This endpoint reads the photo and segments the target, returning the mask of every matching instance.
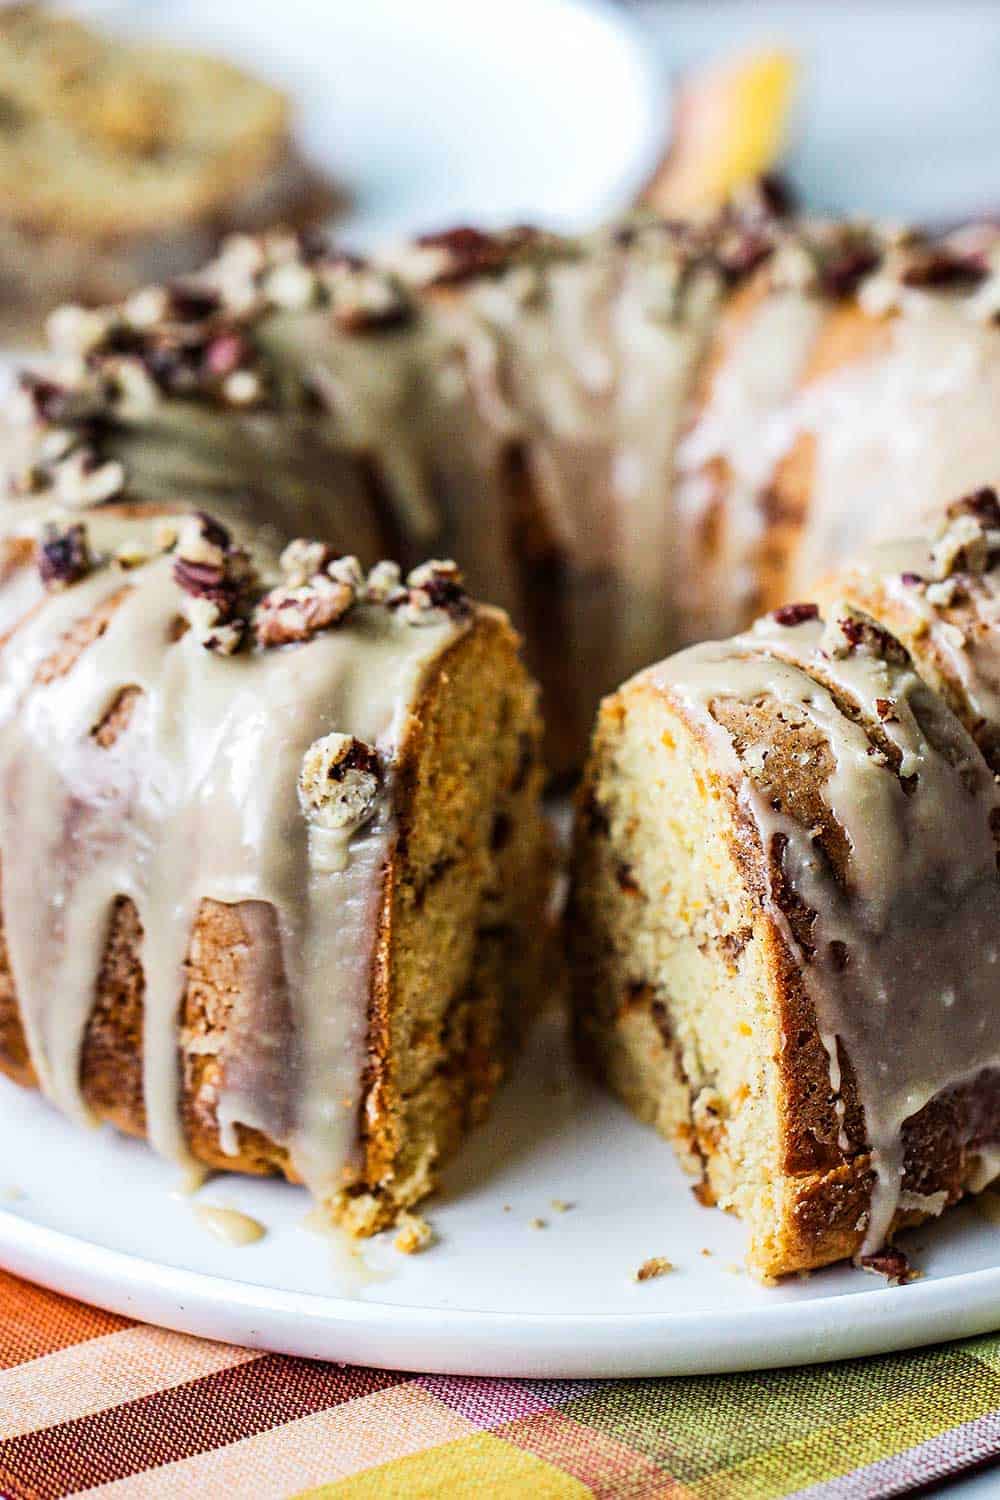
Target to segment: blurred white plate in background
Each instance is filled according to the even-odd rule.
[[[284,87],[297,102],[301,139],[310,157],[352,195],[352,204],[337,230],[352,245],[467,221],[490,225],[529,221],[566,229],[586,227],[626,206],[649,176],[663,151],[669,124],[668,89],[654,49],[632,17],[603,0],[507,0],[492,6],[469,0],[279,0],[245,0],[235,7],[223,0],[149,0],[112,4],[94,0],[73,7],[127,32],[183,41],[229,57]]]

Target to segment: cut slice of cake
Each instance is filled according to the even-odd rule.
[[[0,858],[3,878],[0,965],[0,1068],[79,1120],[107,1119],[178,1161],[305,1180],[330,1216],[361,1235],[381,1228],[432,1189],[439,1166],[488,1104],[513,1043],[541,994],[551,856],[539,802],[541,776],[537,698],[505,616],[469,601],[453,563],[431,562],[402,579],[392,563],[367,571],[319,543],[293,542],[278,562],[241,546],[207,515],[178,518],[120,505],[6,544],[0,599],[8,605],[0,664]]]
[[[766,1278],[853,1256],[877,1261],[894,1231],[985,1185],[1000,1168],[1000,1044],[994,1020],[1000,972],[1000,790],[976,742],[983,732],[926,682],[896,635],[833,592],[826,624],[813,603],[779,609],[741,637],[689,649],[632,679],[602,707],[579,807],[570,923],[577,1027],[584,1053],[634,1111],[672,1139],[684,1163],[700,1176],[699,1197],[734,1210],[748,1222],[750,1265]],[[976,522],[959,557],[979,588],[997,534]]]
[[[128,38],[34,4],[14,4],[0,10],[0,248],[4,320],[40,320],[53,303],[69,297],[98,302],[123,296],[152,279],[192,270],[215,249],[220,235],[235,228],[263,228],[280,221],[315,222],[328,208],[329,198],[293,146],[287,99],[268,84],[223,61],[183,48]]]

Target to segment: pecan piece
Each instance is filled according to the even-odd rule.
[[[773,611],[771,617],[777,624],[788,627],[792,627],[819,618],[819,609],[817,603],[807,602],[788,604]]]
[[[920,1273],[913,1268],[904,1253],[896,1247],[885,1246],[880,1251],[861,1257],[860,1264],[862,1268],[875,1274],[883,1275],[892,1286],[901,1285],[919,1278]]]
[[[349,585],[319,574],[303,585],[292,587],[282,585],[272,589],[260,600],[254,613],[255,638],[260,646],[272,647],[307,641],[320,632],[332,628],[342,621],[355,602],[355,590]]]
[[[381,763],[375,748],[358,738],[340,733],[330,733],[314,742],[304,756],[298,783],[298,796],[303,813],[310,822],[322,828],[333,831],[358,828],[370,818],[374,810],[382,783]]]
[[[823,634],[822,650],[825,655],[836,658],[844,658],[855,653],[863,653],[902,667],[908,663],[908,654],[900,642],[874,620],[860,611],[849,609],[846,613],[829,622]]]
[[[63,530],[52,524],[46,525],[38,555],[38,568],[41,579],[47,589],[54,590],[67,587],[77,582],[88,574],[94,566],[85,526],[79,522]]]
[[[406,590],[388,601],[390,608],[398,609],[408,624],[419,626],[441,623],[445,619],[457,620],[467,615],[471,607],[461,574],[455,562],[450,560],[430,560],[414,569],[407,575]]]
[[[197,512],[183,518],[178,533],[173,571],[174,580],[183,591],[195,599],[208,601],[218,611],[219,620],[231,620],[236,614],[241,598],[254,581],[254,569],[247,551],[233,545],[227,528],[205,513]]]

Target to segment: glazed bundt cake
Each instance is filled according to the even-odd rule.
[[[108,1119],[175,1160],[305,1180],[330,1216],[358,1234],[380,1229],[431,1189],[437,1168],[490,1100],[507,1051],[538,999],[551,859],[538,803],[542,776],[536,692],[519,661],[517,639],[502,613],[470,602],[455,564],[431,560],[403,578],[395,563],[365,568],[321,543],[294,540],[277,559],[257,537],[251,550],[208,515],[120,504],[45,525],[37,538],[7,538],[0,561],[0,860],[4,885],[0,964],[0,1068],[79,1120]]]
[[[229,64],[184,48],[131,39],[108,31],[40,4],[16,3],[0,9],[0,272],[2,276],[0,307],[5,333],[37,334],[45,313],[64,299],[105,300],[121,297],[150,279],[192,270],[214,252],[221,234],[238,229],[262,229],[280,220],[311,224],[329,210],[329,198],[292,143],[289,103],[276,89]]]
[[[285,535],[316,534],[369,565],[385,554],[412,566],[429,554],[457,557],[474,592],[503,606],[526,635],[529,662],[543,683],[552,767],[578,766],[599,695],[681,643],[734,631],[875,536],[970,486],[1000,479],[1000,444],[994,418],[1000,391],[1000,241],[992,229],[942,239],[791,220],[767,186],[700,227],[640,218],[576,240],[521,229],[493,236],[462,228],[363,260],[285,236],[237,237],[201,276],[143,292],[110,311],[60,313],[51,324],[55,366],[26,385],[29,431],[11,480],[11,526],[40,498],[82,507],[112,497],[194,504],[225,517],[243,513]]]
[[[637,675],[603,703],[579,804],[570,922],[577,1029],[584,1054],[637,1114],[668,1136],[700,1180],[698,1196],[737,1211],[749,1224],[751,1265],[765,1277],[815,1267],[850,1255],[899,1275],[903,1259],[885,1251],[892,1233],[987,1185],[1000,1171],[1000,1041],[995,1024],[1000,933],[1000,716],[1000,503],[985,489],[952,505],[936,538],[884,549],[822,590],[823,613],[815,602],[786,605],[733,639],[692,647]]]

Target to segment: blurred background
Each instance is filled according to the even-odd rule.
[[[662,213],[706,211],[744,177],[780,167],[807,209],[940,223],[1000,212],[1000,8],[991,3],[751,3],[747,0],[507,0],[495,7],[454,0],[240,0],[142,0],[112,4],[91,1],[50,10],[20,5],[0,8],[0,293],[28,315],[69,295],[95,301],[201,262],[220,232],[280,219],[328,225],[352,248],[459,221],[493,225],[525,220],[573,230],[626,210],[643,198]],[[191,57],[234,63],[237,75],[214,73]],[[185,50],[182,64],[150,48],[157,40]],[[71,31],[51,20],[67,14],[86,23]]]

